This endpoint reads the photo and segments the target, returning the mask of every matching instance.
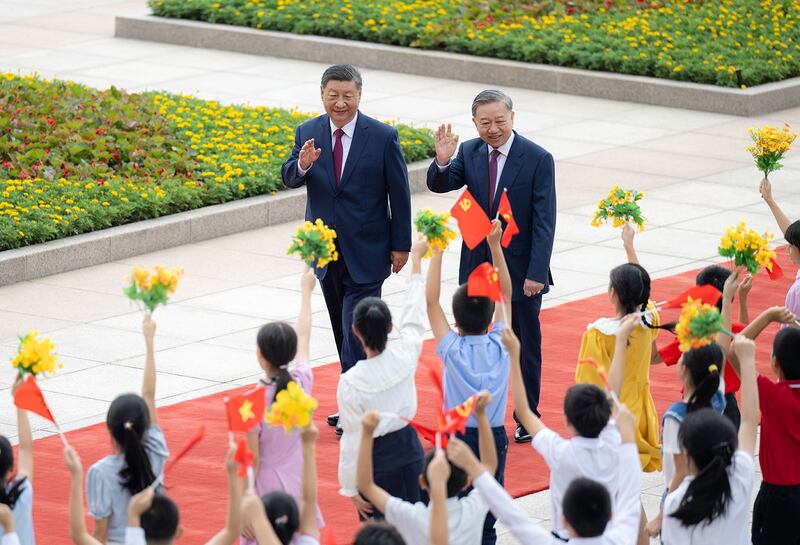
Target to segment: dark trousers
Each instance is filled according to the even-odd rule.
[[[352,367],[360,360],[365,358],[364,350],[352,332],[352,322],[353,310],[360,301],[367,297],[380,297],[383,281],[366,284],[356,284],[350,276],[345,262],[340,253],[340,260],[329,263],[325,276],[320,283],[330,318],[343,373]]]
[[[406,426],[400,430],[374,439],[373,456],[373,474],[374,482],[391,496],[396,497],[411,503],[415,503],[422,500],[419,478],[423,470],[424,453],[417,434],[411,426]],[[372,518],[376,520],[384,520],[384,514],[375,509]]]
[[[521,359],[520,363],[523,382],[525,386],[528,403],[532,411],[538,415],[538,404],[540,396],[542,357],[541,345],[542,337],[539,317],[542,301],[542,295],[526,298],[527,299],[512,302],[512,328],[516,336],[520,339],[521,347]],[[514,419],[519,424],[515,414]]]
[[[504,483],[504,476],[508,447],[508,439],[506,431],[504,427],[493,427],[492,432],[497,453],[498,464],[495,474],[495,478],[502,486]],[[497,519],[489,512],[486,517],[483,532],[482,545],[495,545],[497,538],[494,526]],[[479,458],[479,445],[478,428],[467,428],[465,434],[459,436],[471,449]],[[464,496],[472,490],[471,487],[460,495]]]
[[[734,393],[730,392],[725,394],[726,406],[723,413],[734,425],[737,431],[739,430],[741,420],[741,416],[736,397]]]
[[[752,545],[800,545],[800,485],[774,485],[762,482],[760,489],[754,504],[752,524]]]

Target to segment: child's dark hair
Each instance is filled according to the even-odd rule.
[[[731,463],[738,444],[736,429],[730,420],[709,408],[704,408],[688,414],[681,424],[679,431],[679,440],[687,454],[693,461],[699,472],[689,485],[679,507],[669,515],[679,520],[684,527],[692,526],[705,522],[709,523],[724,514],[731,497],[731,488],[727,470]]]
[[[174,501],[167,497],[162,495],[155,495],[151,507],[141,514],[141,526],[144,530],[147,543],[153,545],[157,545],[169,543],[175,536],[177,532],[179,524],[179,511],[177,506]]]
[[[698,409],[711,406],[711,400],[720,387],[720,374],[725,363],[725,358],[722,350],[715,341],[707,345],[691,349],[682,355],[682,362],[689,374],[695,389],[687,403],[687,412],[692,412]]]
[[[402,537],[395,527],[388,523],[384,522],[370,522],[361,527],[355,538],[353,545],[406,545]]]
[[[297,504],[293,497],[281,491],[274,491],[262,496],[262,502],[266,511],[267,517],[275,533],[283,545],[288,545],[299,528],[299,512]]]
[[[569,423],[581,436],[589,438],[597,438],[609,421],[611,414],[611,406],[605,392],[594,384],[580,383],[569,388],[564,399],[564,413]]]
[[[649,274],[641,265],[633,263],[626,263],[613,268],[610,273],[610,284],[616,294],[625,314],[645,311],[650,300],[651,288],[651,280]],[[646,315],[642,315],[642,321],[647,328],[673,330],[675,325],[673,323],[656,326],[648,322]]]
[[[280,372],[275,380],[275,395],[286,388],[293,379],[287,368],[288,364],[296,357],[298,339],[294,328],[285,322],[274,322],[262,326],[257,335],[257,342],[258,350],[271,366]]]
[[[719,265],[709,265],[701,270],[696,276],[695,283],[698,286],[710,285],[716,288],[721,293],[716,305],[721,312],[723,303],[721,295],[723,291],[725,283],[731,274],[730,270]]]
[[[562,505],[564,516],[577,535],[582,538],[598,537],[603,534],[612,514],[611,509],[611,498],[605,486],[590,479],[579,477],[572,481],[565,492]]]
[[[460,468],[454,465],[448,458],[448,463],[450,466],[450,475],[447,482],[447,496],[448,498],[457,496],[466,486],[468,479],[466,473]],[[423,473],[422,473],[426,486],[428,482],[428,468],[435,454],[435,449],[431,449],[425,456],[424,461]]]
[[[119,471],[122,486],[133,495],[139,492],[151,484],[155,478],[148,455],[142,441],[150,426],[149,412],[145,401],[139,396],[135,394],[123,394],[114,399],[108,411],[106,421],[107,427],[113,438],[120,447],[125,459],[125,466]]]
[[[387,342],[389,333],[392,327],[392,318],[391,313],[388,307],[380,298],[374,297],[367,297],[359,302],[353,311],[353,325],[360,336],[365,347],[369,348],[378,353],[382,353],[385,349]]]
[[[21,489],[26,480],[26,477],[19,479],[10,487],[6,486],[5,478],[14,467],[14,456],[13,449],[8,439],[4,436],[0,435],[0,504],[4,504],[13,509],[22,491]]]
[[[791,245],[800,251],[800,220],[797,220],[789,225],[784,233],[784,239]]]
[[[800,328],[790,327],[781,329],[776,335],[773,344],[773,353],[778,365],[782,371],[786,380],[800,380]]]
[[[470,297],[467,293],[468,287],[466,283],[460,286],[454,293],[452,301],[452,309],[456,324],[465,335],[479,335],[485,333],[492,321],[495,308],[494,302],[487,297]]]

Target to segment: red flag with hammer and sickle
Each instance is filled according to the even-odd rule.
[[[471,250],[475,249],[486,237],[493,227],[487,215],[469,191],[466,189],[451,210],[451,215],[457,220],[460,231],[465,244]]]
[[[484,262],[473,271],[468,278],[467,287],[468,296],[473,297],[487,297],[494,301],[500,301],[502,296],[498,272],[490,263]]]
[[[506,191],[504,190],[499,202],[498,211],[499,214],[507,224],[502,236],[501,243],[503,248],[508,248],[512,238],[520,232],[519,228],[515,220],[508,196]]]

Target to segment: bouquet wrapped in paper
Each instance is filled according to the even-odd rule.
[[[339,260],[335,242],[336,232],[330,228],[319,218],[314,223],[307,221],[297,227],[287,254],[297,254],[311,268],[323,268],[331,262]]]
[[[636,224],[641,232],[644,230],[645,219],[642,215],[639,202],[644,197],[644,193],[634,190],[625,190],[616,185],[609,191],[606,197],[598,201],[598,207],[591,222],[593,226],[598,227],[603,223],[610,220],[613,227],[620,227],[629,222]]]
[[[682,308],[680,316],[675,328],[681,352],[687,352],[693,348],[698,348],[711,343],[715,338],[717,333],[723,333],[732,336],[724,327],[722,317],[717,307],[689,297]]]
[[[741,222],[735,227],[729,227],[721,239],[718,251],[721,256],[730,258],[736,266],[744,266],[752,274],[756,274],[762,266],[770,273],[778,266],[775,262],[776,253],[769,248],[769,242],[772,237],[769,233],[760,234],[753,229],[747,227],[745,222]]]
[[[18,338],[20,339],[18,352],[11,361],[13,367],[17,369],[19,374],[23,376],[28,375],[38,376],[40,374],[49,374],[55,372],[56,369],[64,366],[58,362],[57,356],[54,351],[55,347],[51,340],[45,337],[40,339],[38,331],[32,331],[25,335]]]
[[[418,232],[427,238],[429,249],[424,257],[428,258],[432,256],[434,251],[443,252],[447,247],[451,241],[457,238],[457,233],[449,227],[450,214],[446,212],[444,213],[437,213],[427,208],[418,212],[414,221],[416,229]]]
[[[165,268],[157,265],[152,272],[140,267],[134,267],[132,275],[128,277],[130,284],[122,290],[126,296],[133,301],[141,302],[151,315],[159,305],[166,305],[170,297],[177,288],[179,279],[185,272],[180,268]]]
[[[287,433],[297,429],[305,428],[310,424],[313,412],[318,406],[318,401],[309,395],[296,382],[290,381],[285,390],[280,391],[276,396],[269,411],[265,417],[265,421],[273,426],[282,426]]]
[[[791,131],[789,125],[785,123],[781,129],[766,125],[759,128],[750,128],[749,133],[753,141],[751,145],[747,146],[746,150],[751,153],[756,162],[757,169],[762,172],[766,178],[769,173],[778,170],[783,166],[780,162],[789,150],[793,141],[797,138],[797,133]]]

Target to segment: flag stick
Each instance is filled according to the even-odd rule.
[[[53,422],[54,422],[56,429],[61,441],[62,441],[64,447],[69,447],[70,445],[66,437],[58,423],[54,420]]]
[[[247,466],[248,489],[248,490],[253,492],[254,488],[254,474],[253,467],[250,465]]]
[[[236,446],[235,440],[234,439],[234,435],[232,431],[228,431],[228,436],[229,446],[232,448]]]
[[[162,471],[149,486],[150,490],[154,490],[157,488],[162,484],[163,484],[164,476],[164,472]]]
[[[441,450],[442,446],[441,436],[441,432],[436,432],[435,439],[435,443],[436,451],[437,451]]]

